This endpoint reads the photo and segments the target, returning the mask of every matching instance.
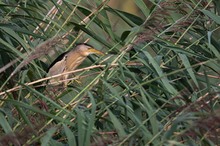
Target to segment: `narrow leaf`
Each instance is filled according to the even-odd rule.
[[[220,60],[220,54],[219,50],[218,50],[211,44],[210,43],[209,47],[216,57]]]
[[[151,54],[146,51],[143,51],[143,52],[147,57],[149,59],[149,63],[151,63],[159,76],[160,77],[164,76],[162,77],[164,78],[161,78],[162,83],[163,81],[163,86],[171,93],[174,95],[176,95],[178,93],[175,88],[171,85],[168,79],[165,75],[155,59],[150,55]]]
[[[68,143],[69,146],[76,146],[76,142],[75,137],[73,133],[69,128],[69,127],[64,124],[63,123],[64,131],[67,137]]]
[[[180,57],[184,65],[187,69],[187,71],[195,84],[196,84],[197,88],[199,86],[195,75],[193,71],[189,61],[186,55],[184,54],[179,54]]]
[[[207,10],[201,10],[201,12],[202,12],[207,16],[209,17],[218,24],[220,24],[220,16],[218,16],[215,14]]]
[[[122,125],[117,117],[112,113],[110,109],[107,108],[107,110],[111,119],[112,122],[120,138],[122,138],[126,136],[126,134],[124,130]]]
[[[57,128],[54,128],[54,127],[50,129],[46,132],[46,135],[41,138],[41,146],[48,146],[50,141],[52,138],[52,137],[56,131]]]
[[[150,11],[146,5],[143,0],[135,0],[136,5],[138,6],[146,17],[149,15]]]
[[[3,129],[5,133],[9,133],[13,131],[5,117],[2,111],[0,111],[0,117],[1,121],[0,119],[0,124]]]

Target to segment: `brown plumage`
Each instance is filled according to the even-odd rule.
[[[60,56],[56,58],[54,62],[50,65],[48,72],[48,76],[51,76],[74,70],[85,60],[88,55],[93,54],[97,54],[104,55],[103,53],[95,49],[91,46],[87,44],[83,43],[84,44],[79,44],[73,49],[60,55]],[[57,77],[50,80],[49,81],[50,85],[51,84],[57,85],[62,83],[63,81],[64,83],[64,85],[67,85],[68,81],[64,81],[64,80],[68,79],[69,75],[62,75],[64,76]]]

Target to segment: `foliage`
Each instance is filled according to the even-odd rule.
[[[1,129],[0,136],[0,145],[81,145],[167,145],[219,145],[219,128],[218,124],[220,120],[219,109],[219,95],[220,88],[219,73],[220,69],[219,16],[220,8],[218,0],[208,1],[193,0],[189,1],[180,0],[152,1],[135,0],[136,5],[140,12],[140,16],[128,13],[108,6],[108,0],[102,1],[98,0],[90,1],[49,0],[45,1],[20,1],[0,1],[0,78],[0,97],[1,101],[0,124]],[[72,48],[75,43],[85,41],[89,39],[89,44],[106,53],[105,57],[91,56],[74,73],[73,80],[66,89],[58,93],[47,92],[45,88],[47,78],[45,78],[47,68],[57,55]]]

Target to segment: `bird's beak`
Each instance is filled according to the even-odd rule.
[[[88,50],[90,54],[94,54],[103,55],[105,54],[100,51],[93,48],[89,48]]]

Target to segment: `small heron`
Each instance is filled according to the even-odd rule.
[[[76,47],[75,47],[69,51],[66,52],[57,57],[50,66],[48,70],[48,76],[52,76],[60,74],[66,72],[75,70],[87,57],[87,56],[91,54],[95,54],[104,55],[102,52],[95,49],[92,46],[85,43],[80,43],[82,44],[77,44]],[[67,78],[68,80],[69,74],[67,74],[62,76],[61,76],[50,79],[49,82],[50,83],[55,85],[60,84],[63,82],[64,82],[64,86],[68,84]]]

